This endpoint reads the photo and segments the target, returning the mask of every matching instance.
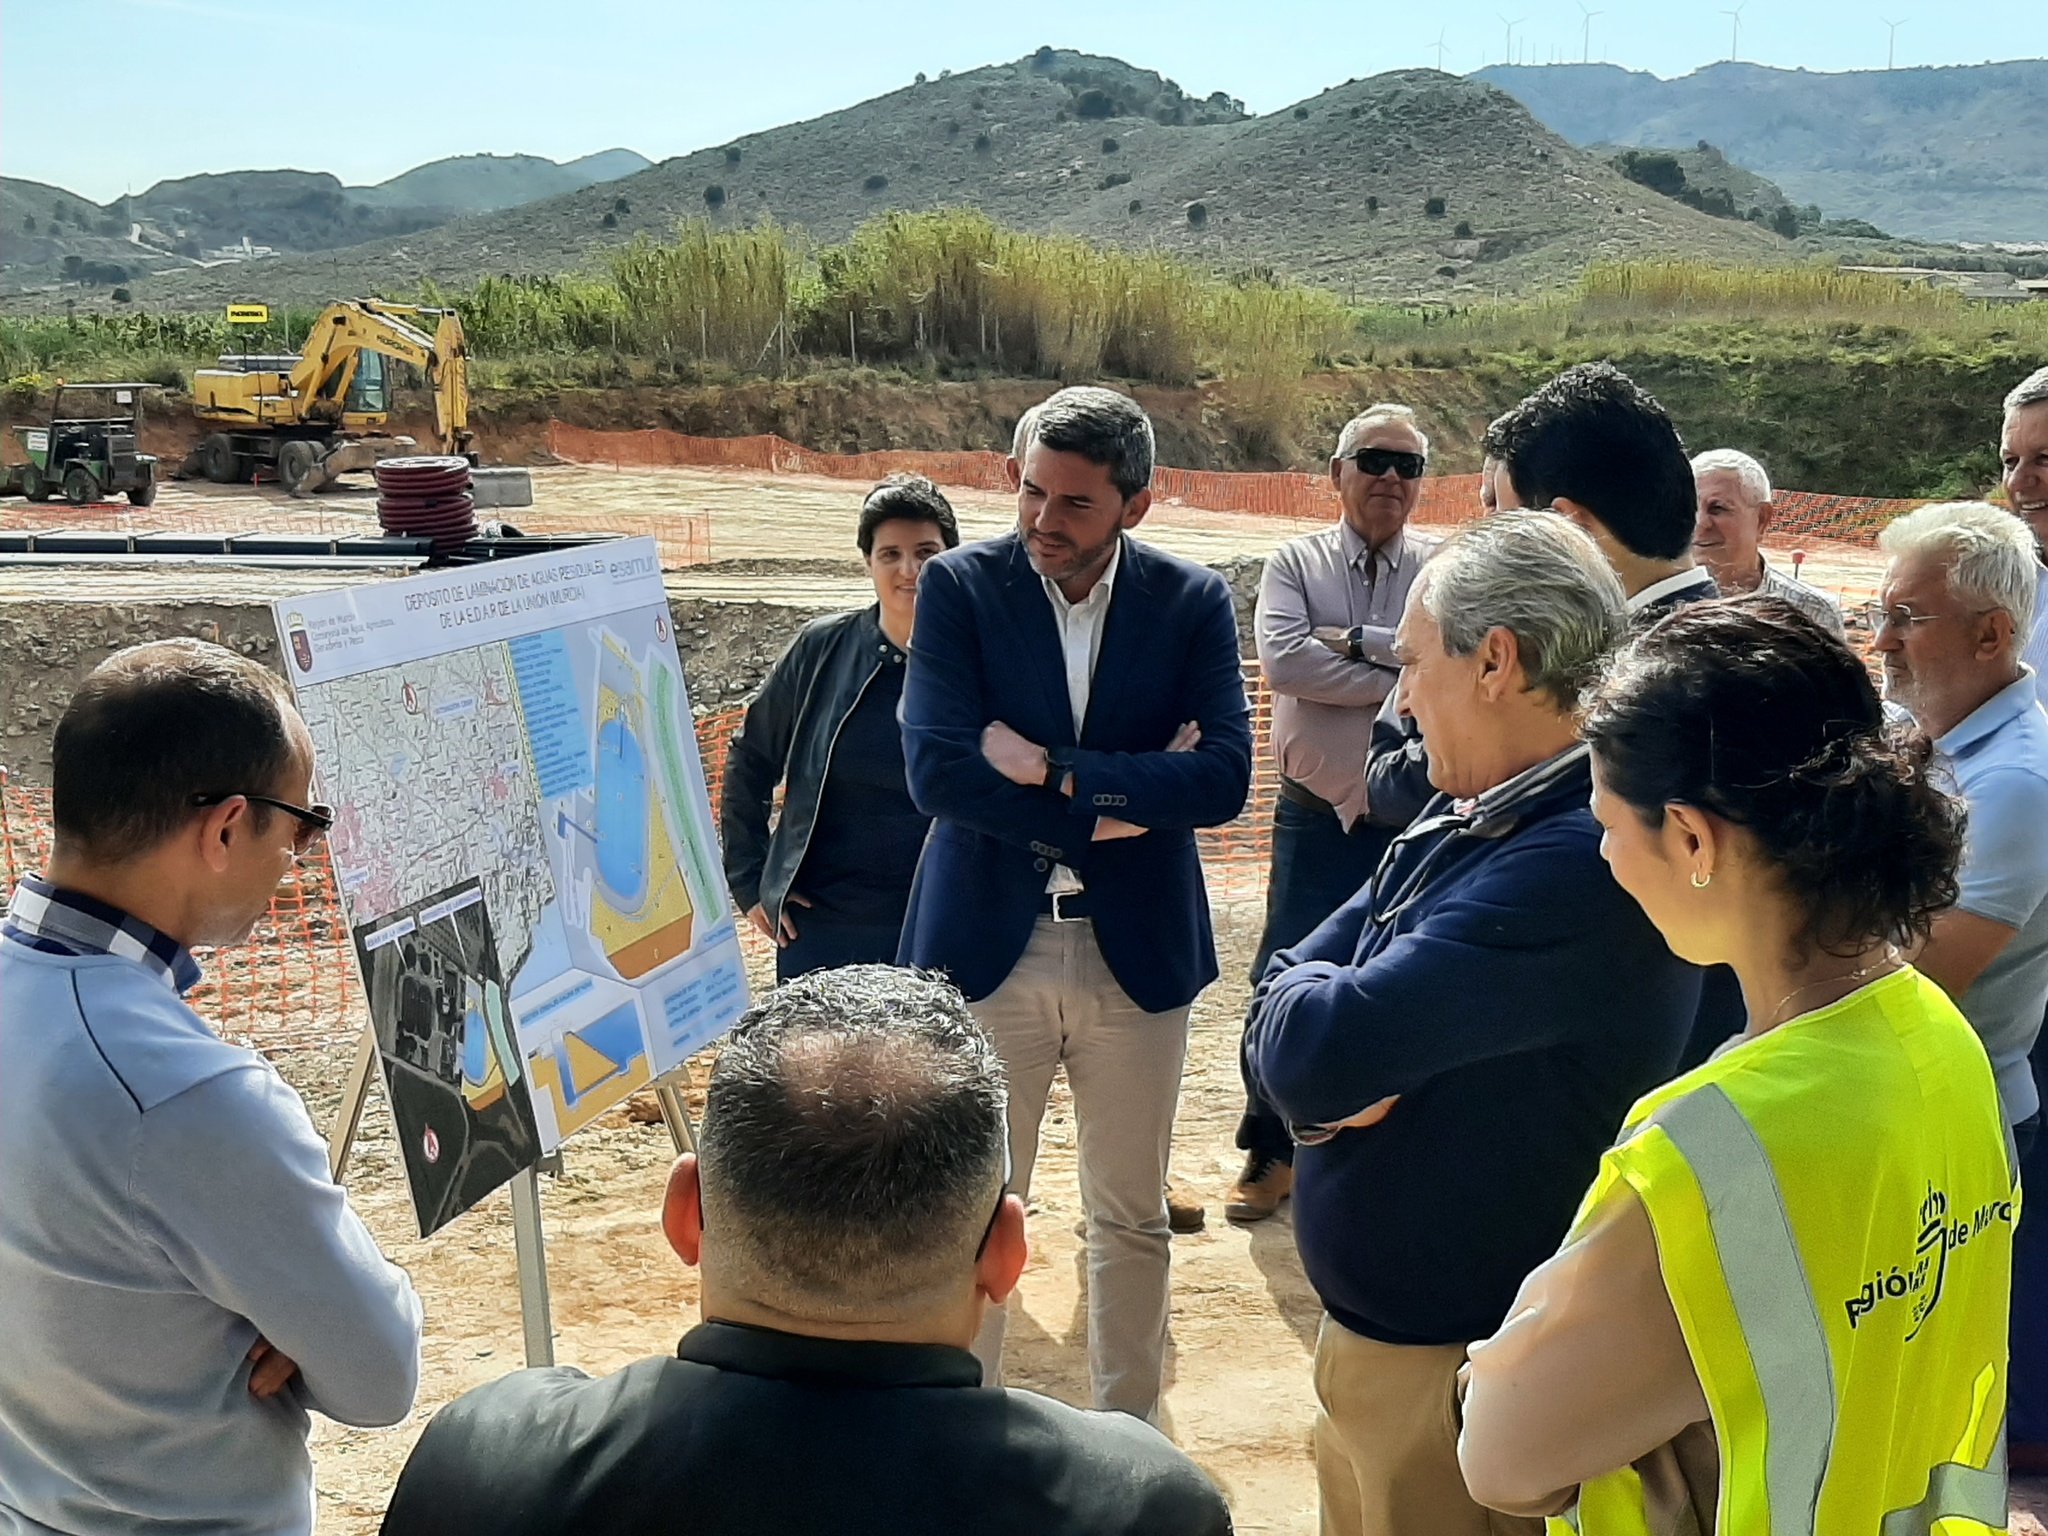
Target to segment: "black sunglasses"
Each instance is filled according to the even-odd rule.
[[[300,807],[273,797],[247,792],[223,792],[193,795],[192,803],[195,808],[212,808],[238,796],[250,802],[285,812],[297,819],[300,824],[294,836],[294,851],[303,852],[331,829],[335,818],[333,807],[323,804]]]
[[[1424,454],[1380,448],[1364,448],[1349,456],[1362,474],[1377,477],[1391,470],[1404,480],[1414,480],[1423,476],[1427,460]]]

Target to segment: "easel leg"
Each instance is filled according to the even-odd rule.
[[[656,1099],[678,1155],[696,1150],[695,1132],[686,1106],[681,1086],[665,1079],[656,1084],[654,1090]]]
[[[555,1364],[537,1175],[530,1167],[515,1174],[511,1182],[512,1215],[526,1363],[528,1367],[549,1366]]]
[[[378,1056],[374,1031],[366,1025],[360,1037],[357,1051],[344,1087],[337,1118],[329,1133],[328,1150],[331,1178],[338,1183],[342,1180],[358,1131],[369,1088],[377,1070]]]

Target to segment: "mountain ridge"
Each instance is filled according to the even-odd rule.
[[[1683,149],[1708,140],[1738,164],[1777,183],[1794,202],[1817,204],[1831,216],[1862,219],[1895,234],[1926,240],[2048,241],[2048,59],[2022,59],[1982,64],[1825,73],[1722,60],[1671,80],[1609,64],[1491,65],[1472,75],[1517,96],[1542,122],[1575,144]]]

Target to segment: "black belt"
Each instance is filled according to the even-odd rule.
[[[1072,892],[1046,893],[1041,899],[1040,916],[1050,916],[1055,922],[1074,921],[1093,918],[1092,893],[1086,890]]]
[[[1338,813],[1333,805],[1299,783],[1283,776],[1279,781],[1278,793],[1279,797],[1304,808],[1329,814],[1334,816]]]

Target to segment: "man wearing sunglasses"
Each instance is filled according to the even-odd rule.
[[[314,1524],[308,1412],[356,1425],[391,1425],[410,1411],[419,1373],[421,1307],[405,1274],[386,1261],[328,1173],[325,1147],[299,1098],[260,1055],[221,1041],[183,999],[201,977],[192,950],[241,943],[265,914],[275,890],[332,821],[327,808],[309,805],[312,744],[280,681],[256,663],[216,645],[173,639],[118,652],[84,680],[58,722],[52,750],[55,840],[46,875],[23,878],[0,931],[0,1339],[0,1528],[93,1535],[160,1527],[227,1532],[310,1533]]]
[[[1330,478],[1342,507],[1332,527],[1285,542],[1266,561],[1254,620],[1257,651],[1273,703],[1272,743],[1281,782],[1275,809],[1265,927],[1250,972],[1255,985],[1275,952],[1298,944],[1368,881],[1393,832],[1367,812],[1365,772],[1374,718],[1399,676],[1391,641],[1409,591],[1434,542],[1410,537],[1406,526],[1419,498],[1429,445],[1410,408],[1383,402],[1345,424],[1330,461]],[[1236,1139],[1247,1159],[1224,1207],[1230,1220],[1255,1221],[1270,1217],[1291,1192],[1293,1145],[1284,1121],[1249,1092]]]

